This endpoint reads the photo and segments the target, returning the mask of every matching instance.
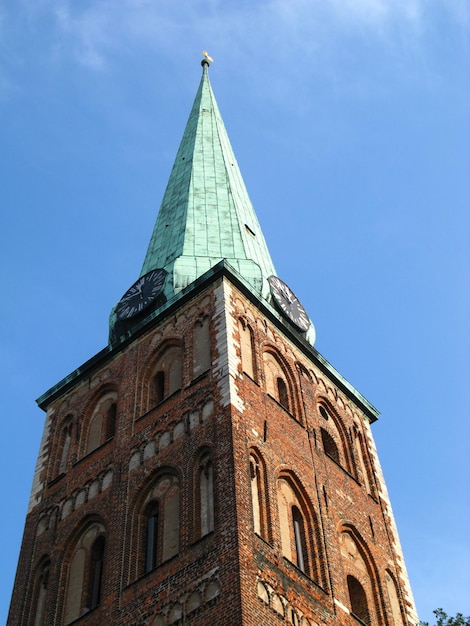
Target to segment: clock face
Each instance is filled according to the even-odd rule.
[[[306,311],[299,300],[288,286],[276,276],[270,276],[268,280],[274,301],[282,313],[299,329],[304,332],[308,330],[311,324]]]
[[[116,311],[118,318],[123,319],[127,319],[136,316],[154,302],[162,290],[167,273],[165,269],[155,269],[140,277],[126,292],[121,299],[117,306]]]

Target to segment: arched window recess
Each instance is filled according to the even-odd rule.
[[[160,470],[156,476],[139,492],[132,506],[131,525],[129,535],[131,553],[135,555],[129,563],[129,582],[154,570],[179,553],[180,520],[180,489],[178,477],[171,468]]]
[[[210,451],[206,450],[199,457],[196,466],[196,491],[195,495],[196,513],[196,518],[198,521],[198,527],[195,531],[200,538],[213,532],[214,528],[215,513],[214,498],[214,469],[211,457]]]
[[[285,360],[275,349],[268,348],[264,351],[263,356],[264,373],[266,384],[266,392],[280,405],[299,421],[299,412],[298,408],[299,404],[297,394],[298,390],[293,373]]]
[[[82,431],[85,440],[82,446],[82,450],[85,455],[90,453],[114,437],[116,429],[117,415],[118,410],[117,403],[117,391],[110,389],[100,391],[96,400],[92,401],[90,404],[92,408],[85,411],[85,419]]]
[[[282,555],[291,562],[301,571],[323,588],[327,588],[327,582],[321,565],[324,561],[323,556],[323,543],[321,539],[321,530],[318,520],[311,503],[296,479],[289,473],[282,473],[277,481],[277,495]]]
[[[249,455],[250,483],[250,488],[252,504],[253,524],[253,531],[266,541],[270,542],[271,538],[269,512],[267,489],[266,472],[265,465],[260,454],[255,450],[251,450]]]
[[[102,523],[95,521],[85,526],[79,535],[69,561],[66,592],[64,607],[64,625],[69,624],[88,612],[97,608],[101,603],[105,554],[105,530]]]
[[[350,436],[337,412],[326,399],[321,398],[318,403],[318,408],[320,431],[323,449],[326,455],[332,459],[352,476],[356,477],[357,473],[355,468],[353,446]]]
[[[245,318],[239,318],[239,327],[240,345],[241,355],[242,371],[249,376],[252,380],[257,381],[257,368],[255,354],[254,334],[252,329]]]
[[[148,370],[145,383],[148,395],[147,404],[148,410],[158,405],[176,392],[182,388],[183,368],[183,359],[181,341],[173,340],[168,342],[163,346],[159,350],[156,358],[154,358]]]

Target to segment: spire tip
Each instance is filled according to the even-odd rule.
[[[213,58],[210,56],[209,55],[205,49],[204,51],[203,49],[202,54],[204,57],[202,61],[200,62],[204,69],[204,66],[210,67],[211,62],[213,62]]]

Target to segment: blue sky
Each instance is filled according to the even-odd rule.
[[[138,275],[168,177],[199,81],[201,51],[206,48],[215,59],[210,71],[212,85],[248,189],[279,275],[296,291],[317,327],[317,349],[383,414],[373,429],[392,502],[420,618],[431,619],[434,607],[470,615],[470,541],[468,382],[470,378],[470,253],[470,89],[470,10],[466,0],[205,0],[123,0],[119,1],[0,0],[0,106],[1,290],[0,368],[3,409],[0,468],[6,513],[2,516],[0,622],[6,619],[31,484],[44,418],[33,400],[106,345],[109,310]]]

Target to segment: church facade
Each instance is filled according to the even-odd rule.
[[[378,414],[374,407],[316,351],[314,326],[296,295],[278,278],[236,162],[208,79],[209,59],[204,58],[202,78],[166,190],[140,276],[111,311],[109,345],[37,400],[46,415],[8,622],[9,626],[77,625],[127,625],[264,626],[282,624],[298,626],[349,625],[417,626],[418,622],[399,539],[371,431]]]

